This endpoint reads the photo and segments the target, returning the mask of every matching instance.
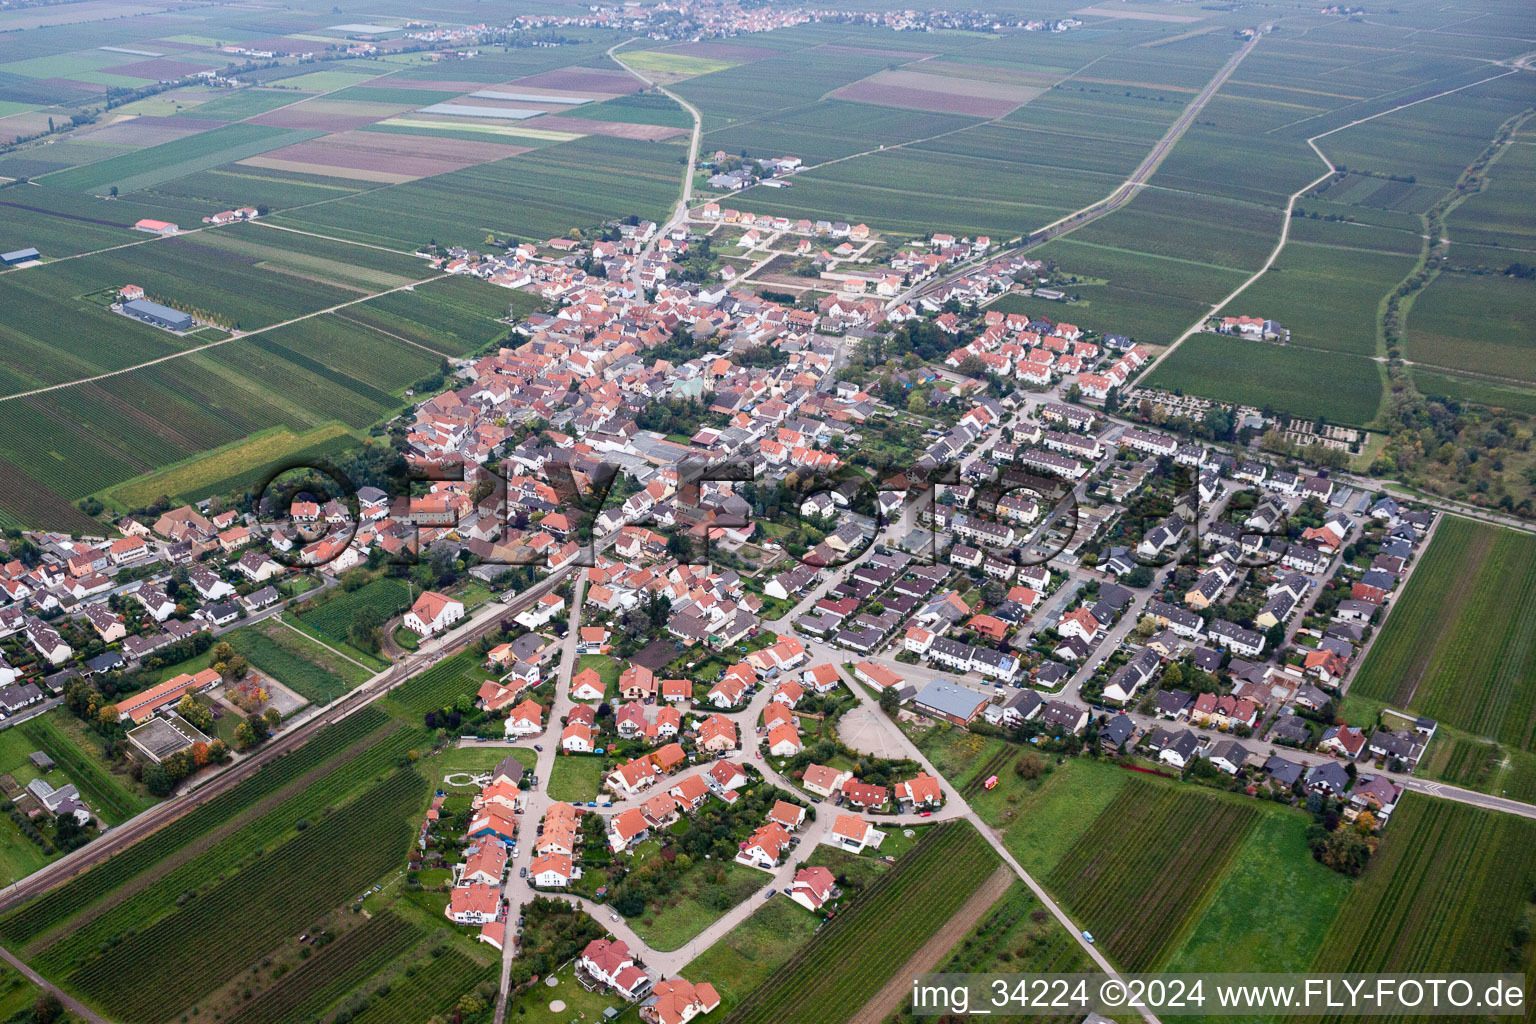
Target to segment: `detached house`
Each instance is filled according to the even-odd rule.
[[[404,617],[403,624],[422,636],[429,636],[459,621],[464,615],[465,609],[462,603],[435,591],[426,591],[419,597]]]

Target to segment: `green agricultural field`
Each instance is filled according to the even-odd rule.
[[[1015,881],[970,933],[956,944],[947,957],[933,969],[938,973],[1088,973],[1095,967],[1073,935],[1042,907],[1023,881]],[[918,1024],[928,1018],[899,1010],[891,1019],[892,1024]],[[1076,1021],[1076,1015],[1051,1016],[1031,1015],[1031,1021]]]
[[[343,380],[355,381],[388,397],[380,400],[403,399],[410,386],[437,373],[444,365],[442,358],[434,353],[348,318],[344,309],[335,314],[327,314],[277,329],[263,336],[263,345],[274,346],[271,350],[324,376],[339,374]]]
[[[889,980],[905,961],[965,903],[970,894],[990,876],[1000,861],[978,833],[963,821],[937,826],[892,868],[860,892],[858,898],[738,1006],[730,1019],[736,1024],[754,1024],[792,1020],[800,1024],[831,1024],[846,1021]]]
[[[267,468],[289,459],[312,458],[323,452],[333,453],[355,444],[357,439],[345,426],[335,424],[298,434],[285,427],[278,427],[113,488],[106,494],[113,502],[126,509],[147,507],[163,495],[175,501],[197,501],[212,494],[229,493],[237,488],[228,481],[250,479],[248,486],[255,486]]]
[[[256,866],[266,865],[297,838],[306,837],[316,819],[329,819],[357,805],[353,798],[391,776],[424,737],[417,729],[393,728],[367,740],[358,740],[288,781],[269,798],[213,829],[164,862],[152,866],[65,929],[50,929],[27,946],[39,968],[62,975],[87,963],[123,931],[169,920],[187,902],[181,898],[188,891],[203,891],[214,884],[232,881]],[[387,831],[390,823],[381,821],[374,824]]]
[[[439,662],[392,691],[384,701],[409,721],[419,722],[424,714],[452,705],[462,696],[473,701],[481,683],[492,675],[484,666],[483,658],[472,648]]]
[[[338,287],[366,294],[399,287],[430,276],[422,260],[405,251],[394,254],[374,248],[274,228],[259,220],[204,233],[198,242],[224,251],[243,261],[249,261],[262,269],[304,276]]]
[[[1374,420],[1381,397],[1380,371],[1375,361],[1351,355],[1248,341],[1202,332],[1188,338],[1142,382],[1150,386],[1265,408],[1270,407],[1307,419],[1322,417],[1330,422],[1360,426]]]
[[[1536,622],[1528,613],[1536,596],[1536,537],[1444,514],[1429,545],[1351,685],[1354,692],[1433,717],[1473,735],[1490,737],[1516,748],[1529,751],[1536,742]]]
[[[176,116],[191,118],[227,121],[239,121],[303,99],[285,91],[256,88],[248,88],[236,92],[220,95],[179,112]]]
[[[328,645],[339,648],[349,655],[370,664],[379,661],[375,656],[352,647],[348,638],[348,631],[359,612],[366,608],[376,612],[381,621],[386,621],[408,609],[414,594],[407,581],[392,577],[379,577],[358,589],[329,595],[317,606],[299,613],[299,621],[325,637]]]
[[[1536,388],[1498,381],[1433,372],[1421,367],[1413,367],[1412,376],[1416,387],[1425,395],[1443,397],[1458,401],[1475,403],[1527,414],[1536,414]]]
[[[977,793],[968,797],[989,824],[1000,831],[1005,846],[1031,874],[1046,875],[1054,868],[1108,806],[1112,804],[1134,775],[1112,764],[1088,761],[1070,761],[1054,768],[1040,783],[1031,784],[1022,782],[1009,766],[998,772],[1000,783],[994,790]]]
[[[1255,204],[1151,189],[1139,193],[1129,204],[1071,234],[1073,241],[1210,269],[1242,272],[1246,276],[1262,265],[1278,240],[1282,219],[1280,210]],[[1217,279],[1208,279],[1200,295],[1212,303],[1226,294]]]
[[[251,124],[237,123],[223,126],[177,140],[85,166],[45,176],[42,180],[52,188],[105,195],[113,185],[123,193],[148,188],[192,172],[207,170],[325,134],[318,131],[284,129]]]
[[[941,223],[959,234],[987,234],[996,239],[1007,239],[1032,231],[1102,197],[1118,184],[1103,176],[907,147],[889,149],[796,175],[792,190],[753,189],[741,202],[762,213],[861,222],[889,233],[922,235]],[[956,191],[956,182],[966,182],[964,193]]]
[[[270,618],[255,626],[233,631],[224,637],[255,667],[317,704],[328,704],[371,677],[371,671],[327,649],[303,634],[289,628],[278,618]]]
[[[198,202],[222,208],[237,205],[256,205],[278,210],[336,199],[362,191],[367,183],[353,183],[342,179],[232,164],[186,175],[137,194],[146,198]]]
[[[1038,250],[1040,257],[1055,260],[1061,268],[1058,284],[1079,301],[1069,307],[1078,322],[1090,324],[1100,331],[1125,334],[1141,342],[1166,346],[1209,311],[1210,305],[1234,289],[1247,275],[1242,272],[1088,243],[1075,234],[1054,240]]]
[[[334,814],[322,818],[249,867],[209,887],[197,898],[82,964],[67,977],[70,984],[119,1019],[131,1022],[163,1020],[168,1005],[181,1011],[246,968],[252,959],[303,929],[319,914],[350,898],[404,859],[412,831],[405,816],[419,804],[426,784],[411,771],[397,771]],[[370,841],[356,841],[365,830]]]
[[[1503,147],[1488,172],[1488,179],[1483,189],[1456,207],[1447,219],[1453,243],[1486,246],[1513,247],[1528,250],[1536,248],[1536,224],[1527,199],[1536,185],[1536,146],[1531,145],[1531,122],[1527,120],[1525,130],[1515,136],[1513,144]],[[1497,266],[1500,257],[1494,252],[1486,252],[1484,259]]]
[[[0,933],[7,941],[31,951],[47,943],[49,936],[62,937],[64,926],[83,910],[108,900],[115,890],[137,878],[149,877],[187,859],[208,836],[215,840],[239,832],[267,799],[281,799],[303,787],[309,773],[330,769],[334,760],[391,721],[381,711],[367,709],[326,730],[297,751],[277,761],[238,786],[189,811],[122,853],[10,912],[0,922]]]
[[[411,249],[433,240],[445,245],[483,246],[487,233],[506,238],[542,240],[632,214],[661,220],[678,197],[682,179],[681,148],[663,144],[593,136],[509,158],[275,216],[272,222],[398,249]]]
[[[1369,356],[1377,354],[1378,306],[1414,266],[1414,257],[1290,241],[1270,270],[1224,311],[1227,315],[1254,315],[1279,322],[1291,331],[1289,345]],[[1348,237],[1347,227],[1330,232],[1330,237]]]
[[[1166,957],[1217,886],[1261,815],[1256,805],[1249,801],[1132,779],[1048,874],[1047,884],[1095,936],[1097,943],[1129,971],[1150,970]]]
[[[1414,300],[1408,319],[1407,357],[1416,363],[1536,383],[1536,363],[1530,327],[1530,311],[1536,303],[1536,282],[1492,274],[1482,276],[1443,271]]]
[[[703,136],[705,150],[721,149],[734,153],[744,149],[753,154],[791,153],[811,164],[935,136],[945,136],[931,145],[946,152],[971,154],[989,156],[994,159],[1013,159],[1019,154],[1008,144],[1020,141],[1018,131],[997,127],[991,129],[1002,138],[972,138],[973,133],[960,131],[978,122],[975,118],[895,108],[886,108],[829,99],[808,106],[791,108],[765,118],[712,131]]]
[[[316,1018],[321,1012],[364,984],[420,942],[423,931],[394,914],[384,913],[353,929],[287,974],[257,997],[246,1003],[226,1019],[232,1024],[299,1024]]]
[[[682,128],[692,128],[692,118],[684,109],[669,97],[660,93],[637,93],[595,103],[590,103],[566,112],[563,116],[612,122],[650,124]]]
[[[1526,938],[1536,875],[1536,823],[1514,815],[1500,814],[1458,803],[1405,793],[1378,849],[1362,877],[1353,886],[1313,964],[1312,970],[1350,972],[1531,971],[1536,955]]]
[[[1168,972],[1228,971],[1232,972],[1303,971],[1310,966],[1329,927],[1352,890],[1351,880],[1314,860],[1304,835],[1310,819],[1297,811],[1269,805],[1241,845],[1198,918],[1159,968]]]
[[[337,312],[337,316],[407,340],[449,356],[464,356],[508,335],[510,328],[500,321],[510,315],[522,318],[542,307],[542,300],[528,292],[504,289],[461,276],[421,284],[409,292],[395,292]]]
[[[724,70],[733,66],[728,62],[672,53],[644,50],[624,51],[620,57],[621,62],[639,70],[685,76],[695,76]]]

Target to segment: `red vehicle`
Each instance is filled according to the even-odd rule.
[[[999,781],[999,777],[996,775],[991,775],[984,783],[984,787],[986,790],[990,790],[998,785]]]

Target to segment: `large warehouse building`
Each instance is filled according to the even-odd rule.
[[[182,331],[190,329],[193,325],[193,319],[191,315],[147,299],[135,299],[122,304],[122,312],[148,323],[171,330]]]

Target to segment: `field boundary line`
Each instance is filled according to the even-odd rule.
[[[283,321],[248,331],[235,333],[226,338],[130,366],[89,377],[65,382],[0,397],[0,402],[36,396],[58,390],[101,381],[243,340],[397,292],[414,290],[418,286],[449,277],[444,272],[433,276],[353,299]]]
[[[258,217],[253,223],[273,230],[284,231],[307,236],[319,238],[339,243],[369,248],[397,255],[403,255],[416,258],[421,258],[417,253],[394,249],[371,243],[325,235],[317,232],[309,231],[272,223]]]
[[[1279,240],[1261,266],[1229,294],[1217,302],[1143,369],[1136,379],[1145,380],[1188,338],[1200,332],[1210,318],[1216,315],[1271,269],[1287,242],[1295,204],[1302,195],[1321,184],[1336,173],[1332,162],[1317,145],[1318,140],[1383,116],[1517,73],[1513,68],[1486,78],[1390,108],[1308,138],[1307,144],[1327,168],[1322,174],[1291,194],[1284,209]]]
[[[443,353],[422,344],[385,330],[377,326],[353,319],[338,312],[333,314],[339,319],[420,349],[441,359],[450,358]]]

